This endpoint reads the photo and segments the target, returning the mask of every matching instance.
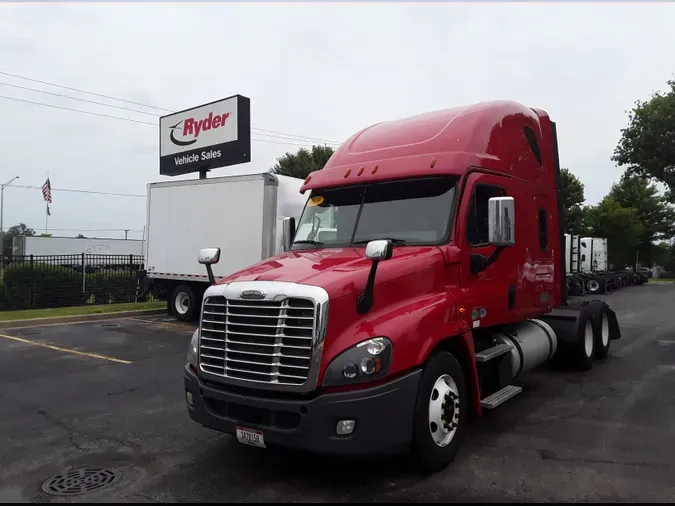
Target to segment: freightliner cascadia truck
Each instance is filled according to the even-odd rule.
[[[274,445],[344,456],[410,453],[427,472],[441,469],[455,458],[470,419],[513,398],[523,390],[516,382],[523,373],[552,359],[584,371],[608,354],[611,340],[621,338],[616,315],[605,302],[595,300],[572,307],[566,300],[564,232],[559,195],[560,177],[556,129],[547,112],[504,100],[445,110],[374,125],[355,134],[338,149],[324,167],[308,176],[299,190],[308,197],[297,227],[291,218],[284,220],[284,251],[216,282],[204,293],[199,329],[193,334],[184,371],[185,396],[190,417],[203,426],[235,436],[240,443],[261,447]],[[213,281],[211,267],[237,243],[222,248],[204,248],[198,256]]]

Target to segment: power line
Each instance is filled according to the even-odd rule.
[[[0,75],[4,75],[16,78],[65,89],[117,101],[170,113],[176,112],[169,109],[132,101],[107,95],[80,89],[40,80],[6,72],[0,70]],[[4,83],[0,83],[5,85],[62,97],[96,104],[150,115],[154,113],[150,113],[133,109],[127,109],[112,105],[68,96],[20,86]],[[310,140],[340,145],[341,142],[312,137],[290,134],[283,132],[252,127],[251,130],[279,135],[300,140]]]
[[[69,108],[40,102],[37,102],[19,98],[0,95],[0,98],[35,105],[47,107],[86,114],[103,117],[111,119],[115,119],[128,121],[136,123],[157,126],[153,123],[147,122],[133,119],[109,115],[76,109]]]
[[[148,115],[155,117],[158,114],[145,111],[123,107],[96,101],[89,100],[77,97],[73,97],[68,95],[46,91],[4,82],[0,82],[0,86],[4,86],[11,87],[28,91],[41,93],[49,95],[83,102],[128,111]]]
[[[155,123],[154,123],[123,117],[110,115],[88,111],[49,104],[41,102],[37,102],[19,98],[0,95],[0,99],[4,99],[40,106],[48,107],[56,109],[102,117],[110,119],[114,119],[152,126],[156,128],[159,126]],[[299,146],[301,147],[309,145],[307,142],[301,143],[297,143],[254,138],[252,136],[251,141]]]
[[[143,232],[143,230],[137,229],[110,228],[108,229],[78,229],[58,228],[54,228],[50,227],[49,229],[50,231],[69,232],[91,232],[112,231],[116,231]]]
[[[50,189],[54,192],[67,192],[76,193],[93,194],[113,196],[141,197],[144,198],[147,196],[144,194],[118,193],[106,192],[95,191],[75,189],[54,188]],[[12,184],[11,187],[30,189],[42,189],[38,186],[24,185]]]

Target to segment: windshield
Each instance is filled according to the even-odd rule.
[[[324,190],[315,192],[308,200],[299,223],[292,250],[321,247],[346,247],[363,244],[376,239],[390,239],[400,245],[424,245],[439,244],[447,238],[451,225],[451,216],[456,189],[456,179],[447,177],[428,178],[378,183],[367,185]]]

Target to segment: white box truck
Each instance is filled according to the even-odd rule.
[[[145,270],[139,273],[144,282],[144,290],[167,299],[168,313],[183,321],[198,319],[203,293],[210,284],[204,266],[198,263],[198,254],[202,247],[220,247],[222,252],[220,262],[213,266],[214,276],[219,279],[279,253],[282,246],[282,219],[288,216],[298,221],[306,200],[298,191],[304,180],[268,173],[185,180],[151,183],[147,187],[147,200]]]

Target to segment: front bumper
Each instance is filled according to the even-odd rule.
[[[311,399],[280,399],[234,393],[204,382],[186,365],[184,376],[185,389],[192,394],[193,405],[188,407],[190,418],[208,428],[235,435],[237,425],[263,431],[265,443],[327,454],[349,456],[368,456],[405,452],[409,447],[412,439],[415,407],[421,371],[417,370],[383,385],[357,391],[319,395]],[[337,421],[347,419],[356,420],[355,431],[348,436],[337,436],[336,431]]]

